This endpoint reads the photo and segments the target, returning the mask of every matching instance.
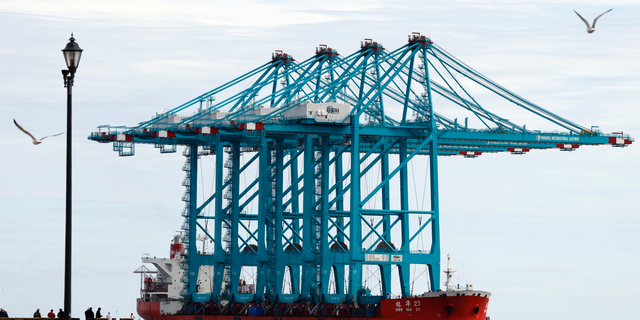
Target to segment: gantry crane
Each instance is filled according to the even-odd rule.
[[[375,301],[391,293],[393,273],[399,280],[400,296],[410,295],[411,265],[424,265],[428,271],[427,287],[434,291],[440,288],[440,260],[438,174],[438,156],[460,156],[472,158],[489,153],[507,152],[518,154],[547,149],[570,151],[589,145],[629,146],[634,139],[621,133],[605,135],[594,127],[584,127],[549,111],[511,92],[467,65],[422,35],[414,32],[403,47],[390,51],[371,39],[361,42],[360,49],[346,57],[324,44],[317,47],[313,56],[301,62],[281,51],[276,51],[269,62],[237,78],[136,126],[101,126],[88,139],[109,144],[122,156],[134,156],[136,144],[152,144],[163,153],[176,152],[178,145],[185,146],[184,184],[183,264],[184,272],[182,297],[190,301],[271,299],[284,302],[305,299],[316,302]],[[417,187],[410,179],[410,164],[419,160],[428,156],[429,208],[419,208],[410,201]],[[213,190],[204,201],[196,202],[198,163],[201,156],[215,157],[215,179]],[[240,271],[244,267],[254,267],[258,275],[255,294],[239,293]],[[363,267],[374,268],[382,286],[379,295],[372,295],[363,284]],[[197,285],[200,266],[212,266],[214,272],[211,289],[203,294]],[[532,130],[496,113],[511,113],[528,121],[536,121],[557,131]],[[197,251],[197,235],[206,235],[214,244],[213,253]],[[422,236],[427,238],[428,248],[417,250],[414,244]],[[247,173],[251,166],[259,168],[256,178]],[[202,220],[214,221],[211,229],[203,227]],[[416,223],[416,216],[426,217],[424,222]],[[252,202],[257,209],[249,212]]]

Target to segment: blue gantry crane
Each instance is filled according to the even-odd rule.
[[[422,265],[428,274],[424,283],[431,291],[439,290],[440,264],[438,174],[438,156],[460,156],[472,158],[489,153],[507,152],[518,154],[547,149],[567,151],[590,145],[629,146],[634,139],[620,133],[604,134],[593,127],[585,127],[544,109],[501,86],[464,63],[419,33],[413,33],[403,46],[391,52],[372,39],[365,39],[357,52],[344,56],[326,45],[317,46],[314,56],[300,62],[282,51],[276,51],[267,63],[237,78],[136,126],[130,127],[104,125],[89,136],[90,140],[111,144],[121,156],[134,156],[136,144],[152,144],[163,153],[176,152],[178,145],[185,146],[183,231],[183,299],[190,301],[232,300],[243,301],[267,299],[285,302],[300,300],[333,303],[348,301],[373,302],[391,293],[392,278],[399,280],[399,294],[405,297],[411,294],[411,266]],[[205,155],[215,159],[215,178],[212,191],[203,201],[197,202],[198,162]],[[410,203],[418,185],[410,178],[410,164],[420,161],[428,177],[428,209]],[[254,293],[239,293],[240,269],[254,267],[257,279]],[[211,288],[205,294],[197,287],[200,266],[211,266],[214,271]],[[381,287],[379,294],[372,294],[362,280],[365,267],[377,275]],[[197,236],[204,236],[215,244],[212,252],[197,251]],[[504,117],[505,114],[545,127],[550,130],[533,130]],[[415,243],[426,238],[427,246],[421,249]],[[250,167],[258,168],[257,177],[248,172]],[[210,228],[203,221],[213,221]]]

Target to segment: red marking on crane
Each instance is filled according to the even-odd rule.
[[[253,131],[254,130],[264,130],[264,124],[262,123],[247,123],[245,124],[241,124],[238,128],[241,130]]]
[[[627,145],[632,144],[632,141],[630,140],[618,137],[609,137],[609,144],[616,145]]]
[[[209,134],[219,134],[219,130],[217,128],[213,127],[209,127]],[[202,133],[204,131],[203,128],[207,128],[208,127],[203,127],[201,128],[199,127],[195,129],[195,133]]]
[[[557,144],[556,146],[557,148],[566,149],[575,149],[579,148],[579,145],[573,144]]]

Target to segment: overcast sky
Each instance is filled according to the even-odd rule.
[[[182,223],[182,154],[161,154],[151,146],[137,146],[135,157],[118,157],[111,146],[86,140],[99,124],[134,125],[211,89],[268,61],[275,50],[283,50],[301,62],[312,55],[319,44],[327,44],[345,56],[357,50],[362,39],[372,38],[391,50],[402,46],[411,32],[420,32],[470,66],[522,96],[585,127],[598,126],[604,132],[623,131],[637,137],[640,130],[638,95],[640,87],[640,5],[635,1],[494,1],[61,1],[0,1],[0,148],[0,241],[4,246],[0,262],[0,305],[13,317],[30,317],[37,308],[45,312],[63,307],[65,134],[36,146],[11,123],[13,118],[38,137],[66,130],[66,94],[60,71],[65,66],[61,51],[72,32],[84,51],[73,94],[74,223],[72,316],[81,317],[88,306],[100,307],[120,318],[135,312],[135,299],[139,294],[139,276],[131,272],[141,265],[140,255],[168,256],[169,242]],[[476,289],[493,292],[488,314],[495,319],[632,319],[636,317],[640,242],[638,145],[627,148],[584,147],[572,153],[553,150],[531,152],[527,155],[489,154],[473,159],[450,157],[440,159],[442,253],[451,253],[456,283],[473,283]],[[573,8],[589,20],[613,6],[614,10],[599,20],[594,34],[587,34],[585,25],[573,12]]]

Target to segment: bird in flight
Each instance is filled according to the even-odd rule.
[[[48,137],[57,136],[62,134],[65,132],[63,132],[56,134],[43,137],[44,138],[37,139],[30,133],[24,129],[13,119],[14,124],[16,125],[18,129],[19,129],[33,139],[32,143],[35,145],[42,143],[42,139],[43,140]]]
[[[588,21],[584,18],[578,13],[574,10],[574,11],[586,25],[587,27],[587,32],[589,33],[593,33],[595,30],[595,25],[597,20],[603,15],[613,10],[613,8],[611,8],[598,16],[594,19],[593,24],[590,26]]]

